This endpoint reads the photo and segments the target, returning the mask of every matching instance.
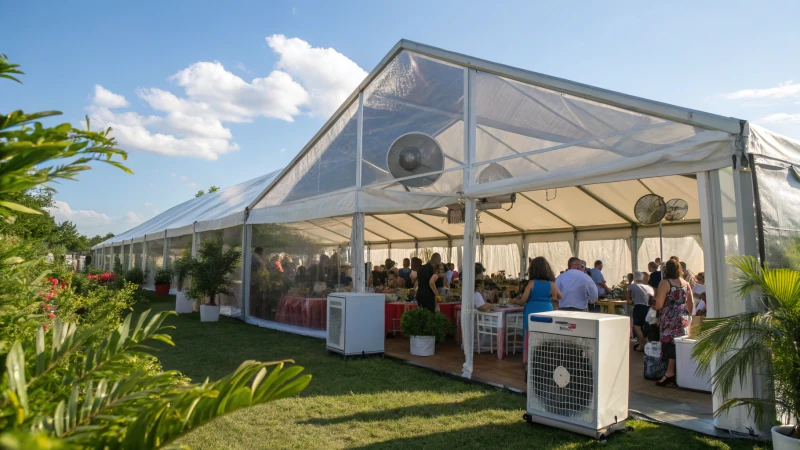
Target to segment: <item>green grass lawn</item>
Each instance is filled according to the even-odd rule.
[[[679,428],[633,420],[628,422],[633,430],[613,436],[605,445],[592,439],[552,428],[523,423],[525,398],[520,395],[458,381],[397,361],[379,358],[348,360],[328,355],[323,341],[264,329],[226,318],[217,323],[200,323],[198,313],[172,318],[168,323],[178,328],[170,331],[176,345],[156,352],[164,368],[179,370],[197,382],[206,378],[217,379],[233,370],[244,360],[272,361],[292,358],[314,376],[311,384],[300,396],[239,411],[219,419],[188,434],[178,442],[196,449],[320,448],[430,449],[481,448],[546,448],[569,449],[610,447],[635,449],[756,448],[752,442],[740,440],[725,441],[701,436]],[[174,296],[162,301],[143,293],[151,302],[135,306],[137,311],[148,309],[159,311],[174,309]]]

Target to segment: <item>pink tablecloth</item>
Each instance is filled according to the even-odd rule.
[[[387,333],[400,331],[400,321],[402,314],[406,311],[417,308],[417,304],[412,302],[391,302],[385,304],[385,332]]]
[[[500,330],[498,330],[497,343],[497,355],[498,359],[503,359],[505,348],[506,322],[506,314],[514,312],[524,312],[524,307],[509,307],[507,308],[498,308],[497,312],[501,312],[503,314],[503,318],[501,322]],[[462,337],[461,322],[457,321],[456,339],[460,344]],[[461,304],[455,306],[455,310],[459,312],[461,311]]]
[[[315,329],[325,330],[327,325],[327,299],[323,298],[310,298],[282,295],[276,313],[275,320],[280,323],[293,325]]]

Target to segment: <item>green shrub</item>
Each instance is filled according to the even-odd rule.
[[[158,268],[155,273],[154,280],[154,284],[158,285],[161,284],[171,284],[174,274],[173,270],[169,266],[164,268]]]
[[[401,316],[401,332],[406,335],[413,336],[435,336],[438,342],[444,342],[445,336],[447,332],[452,332],[453,326],[449,319],[441,313],[434,313],[425,308],[419,307],[418,308],[407,311]]]
[[[139,267],[134,267],[128,271],[125,275],[125,280],[130,283],[137,284],[135,285],[140,285],[144,284],[146,276],[145,272]]]

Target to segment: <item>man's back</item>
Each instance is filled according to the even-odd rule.
[[[587,308],[589,302],[593,303],[597,301],[598,297],[597,287],[593,279],[580,270],[570,269],[558,276],[556,280],[556,286],[563,296],[559,303],[559,308],[574,308],[583,310]]]

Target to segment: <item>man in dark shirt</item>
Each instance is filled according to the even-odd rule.
[[[650,272],[650,276],[648,284],[655,290],[657,291],[658,287],[662,278],[662,273],[658,271],[658,266],[656,262],[650,262],[648,265],[648,269]]]
[[[440,275],[438,275],[439,265],[441,262],[441,257],[439,253],[434,253],[431,257],[427,264],[421,266],[418,272],[418,281],[417,302],[419,307],[423,307],[434,313],[436,308],[436,298],[437,293],[436,286],[436,282]]]

